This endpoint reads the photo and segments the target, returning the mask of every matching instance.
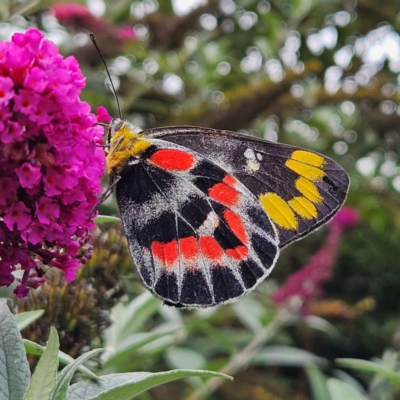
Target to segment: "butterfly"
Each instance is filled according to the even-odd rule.
[[[122,221],[132,257],[143,285],[166,304],[186,308],[214,306],[234,301],[253,289],[269,275],[277,260],[280,250],[288,244],[301,238],[333,218],[345,201],[349,185],[348,175],[335,161],[315,152],[234,132],[190,126],[174,126],[138,131],[127,121],[117,117],[109,126],[107,160],[110,183],[107,195],[115,190]]]

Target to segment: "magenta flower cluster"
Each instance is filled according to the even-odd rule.
[[[87,232],[94,226],[90,217],[92,208],[98,203],[97,195],[101,191],[100,180],[104,170],[105,156],[101,147],[103,128],[97,125],[99,118],[90,112],[90,106],[79,99],[79,95],[86,82],[74,57],[63,58],[54,44],[44,38],[41,32],[36,29],[30,29],[25,33],[15,33],[10,42],[0,42],[0,271],[0,286],[8,286],[16,279],[13,272],[18,268],[24,271],[14,292],[19,297],[27,296],[30,287],[38,287],[44,280],[43,276],[47,266],[54,266],[63,270],[68,281],[73,280],[79,263],[90,257],[91,237]],[[102,121],[109,119],[106,109],[100,109],[99,114]]]

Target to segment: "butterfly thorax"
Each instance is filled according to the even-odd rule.
[[[147,140],[145,135],[135,131],[134,127],[126,121],[117,118],[111,125],[111,131],[110,148],[107,157],[107,161],[108,173],[111,175],[120,175],[122,171],[131,159],[140,158],[141,154],[151,146],[151,143]]]

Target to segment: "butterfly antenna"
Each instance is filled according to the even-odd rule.
[[[105,67],[106,72],[108,76],[111,86],[117,105],[120,118],[122,119],[122,114],[120,105],[116,91],[108,68],[105,60],[104,57],[101,52],[93,34],[89,34],[90,38],[95,47],[99,54]]]

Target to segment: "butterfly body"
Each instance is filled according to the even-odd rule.
[[[269,274],[275,264],[281,248],[307,234],[333,217],[345,200],[349,182],[347,175],[335,162],[314,152],[231,132],[189,126],[160,128],[137,132],[124,120],[115,120],[111,128],[110,149],[107,159],[111,182],[115,182],[117,200],[131,253],[143,283],[151,292],[168,304],[183,307],[208,307],[233,301],[254,288]]]

